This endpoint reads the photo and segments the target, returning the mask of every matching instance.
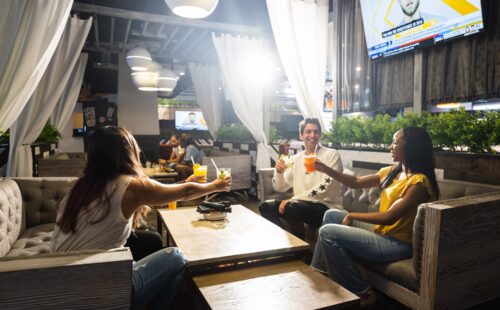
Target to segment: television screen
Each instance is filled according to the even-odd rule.
[[[483,21],[480,0],[402,0],[392,1],[370,0],[360,0],[364,28],[369,57],[373,60],[379,59],[415,49],[431,46],[452,39],[476,33],[483,29]]]
[[[208,130],[205,120],[201,111],[175,111],[175,126],[177,130]]]

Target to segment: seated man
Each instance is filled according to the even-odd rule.
[[[321,128],[318,118],[307,118],[300,123],[300,137],[304,142],[305,150],[293,156],[288,164],[281,158],[276,164],[273,179],[273,186],[276,191],[284,192],[293,187],[293,198],[286,200],[268,200],[259,206],[260,213],[264,217],[283,228],[282,218],[287,220],[290,225],[291,233],[304,240],[305,239],[304,222],[312,227],[320,227],[324,214],[328,209],[333,207],[341,209],[340,202],[341,184],[321,172],[307,172],[304,161],[305,156],[314,155],[326,165],[340,172],[343,171],[341,160],[336,150],[324,147],[319,145],[321,134]]]
[[[170,157],[167,161],[168,165],[168,167],[173,168],[175,168],[178,163],[182,160],[183,156],[184,150],[180,145],[180,140],[178,135],[173,133],[170,139],[170,144],[172,147],[172,151],[170,155]]]
[[[184,154],[181,161],[177,165],[175,169],[179,176],[179,180],[185,180],[189,175],[193,174],[193,164],[202,164],[202,157],[206,157],[203,151],[199,149],[193,138],[189,137],[190,136],[186,136],[181,138],[180,142],[180,146],[184,149]]]

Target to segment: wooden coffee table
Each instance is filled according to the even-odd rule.
[[[309,245],[305,242],[289,233],[241,205],[232,205],[232,213],[228,213],[226,219],[221,221],[213,221],[203,220],[202,215],[196,212],[196,208],[179,208],[175,210],[158,210],[162,220],[167,230],[167,239],[171,239],[176,246],[183,252],[191,269],[198,267],[208,267],[224,263],[254,260],[264,258],[287,256],[294,254],[300,255],[309,249]]]
[[[239,270],[229,271],[194,277],[194,281],[209,308],[213,310],[254,309],[282,309],[286,310],[319,309],[358,309],[360,302],[358,297],[301,261],[288,262],[248,268]]]

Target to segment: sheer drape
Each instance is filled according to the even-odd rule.
[[[248,81],[248,77],[243,74],[246,70],[245,65],[246,60],[251,58],[257,53],[261,53],[263,48],[263,39],[249,39],[238,37],[233,37],[228,34],[223,34],[217,38],[214,33],[212,36],[216,50],[224,83],[227,87],[235,113],[243,124],[246,126],[257,142],[257,152],[256,165],[257,169],[262,168],[270,167],[270,156],[266,136],[264,131],[263,116],[263,87],[261,83],[253,81]]]
[[[373,91],[372,96],[373,101],[377,103],[377,106],[381,109],[387,109],[404,107],[413,105],[414,75],[414,52],[404,54],[372,64],[371,87]]]
[[[451,102],[500,97],[500,22],[498,18],[500,11],[500,5],[498,1],[481,1],[485,30],[482,34],[476,34],[454,41],[428,49],[424,55],[426,62],[426,80],[425,101],[430,102]]]
[[[201,109],[211,135],[216,139],[216,133],[221,125],[222,120],[222,105],[223,93],[220,88],[221,84],[221,80],[220,71],[218,67],[210,65],[205,65],[190,63],[189,68],[191,76],[196,93],[197,101]]]
[[[70,18],[67,22],[65,30],[50,62],[36,90],[31,97],[16,121],[10,128],[10,148],[7,172],[7,176],[32,176],[32,158],[30,146],[37,138],[54,109],[67,84],[89,31],[92,24],[92,17],[88,20],[81,20],[77,18]]]
[[[69,0],[54,1],[50,0],[41,0],[37,1],[27,0],[5,0],[1,2],[0,19],[0,71],[0,132],[8,129],[17,118],[35,90],[50,61],[64,30],[73,1]]]
[[[87,63],[88,58],[88,54],[82,53],[74,67],[65,89],[57,103],[51,116],[51,124],[55,127],[61,132],[62,132],[71,117],[75,107],[81,87]]]
[[[333,54],[333,79],[334,95],[340,112],[348,112],[395,108],[410,105],[413,100],[413,74],[414,54],[410,53],[377,62],[371,62],[368,57],[360,4],[359,0],[335,0],[333,4],[334,49]]]
[[[370,94],[370,81],[371,67],[368,57],[366,44],[359,1],[345,0],[333,1],[333,54],[332,58],[333,62],[332,82],[336,105],[339,112],[349,112],[373,109],[374,106]]]
[[[268,11],[277,48],[286,74],[296,98],[301,113],[306,117],[314,117],[319,119],[324,127],[322,113],[324,99],[327,61],[328,8],[328,0],[309,1],[289,0],[278,1],[274,0],[267,0]]]

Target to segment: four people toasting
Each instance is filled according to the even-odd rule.
[[[418,205],[439,198],[439,190],[435,176],[431,139],[424,129],[413,127],[404,128],[395,133],[390,148],[393,159],[398,165],[383,168],[375,174],[359,177],[344,174],[339,154],[335,150],[319,145],[321,127],[318,119],[306,118],[300,125],[300,135],[306,149],[288,160],[280,159],[276,164],[273,180],[274,189],[284,191],[293,188],[294,196],[287,200],[266,201],[259,207],[262,216],[283,227],[281,219],[291,223],[291,232],[304,239],[304,223],[314,227],[321,227],[311,266],[325,273],[342,286],[359,295],[364,303],[372,300],[374,296],[373,290],[363,278],[354,263],[354,256],[365,260],[382,263],[406,258],[412,255],[412,239],[413,225]],[[118,127],[104,127],[93,134],[89,140],[87,165],[83,176],[79,178],[60,204],[57,217],[57,226],[53,240],[53,251],[66,251],[86,249],[110,249],[123,246],[130,233],[133,215],[141,206],[149,204],[155,205],[202,196],[215,191],[229,190],[231,182],[230,176],[207,184],[190,183],[171,185],[161,184],[145,177],[140,166],[138,146],[131,134]],[[176,248],[168,248],[152,254],[134,264],[133,273],[134,298],[133,305],[138,307],[146,303],[163,307],[171,305],[173,295],[179,283],[185,261],[181,253]],[[368,213],[349,213],[340,206],[340,183],[355,188],[379,186],[382,190],[379,211]],[[367,230],[365,224],[362,230],[360,223],[376,224],[372,231]],[[145,284],[144,279],[154,280],[157,284]]]

